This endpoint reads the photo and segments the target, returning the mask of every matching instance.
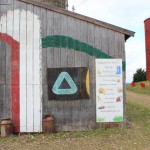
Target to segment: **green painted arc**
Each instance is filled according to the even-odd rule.
[[[62,48],[66,48],[70,50],[73,50],[83,52],[87,54],[96,58],[103,58],[107,59],[112,58],[114,57],[110,56],[101,50],[97,48],[93,47],[93,46],[88,44],[72,38],[67,36],[59,35],[52,35],[48,36],[44,37],[46,38],[42,38],[42,48],[53,47]],[[123,62],[122,67],[123,71],[125,71],[125,62]]]

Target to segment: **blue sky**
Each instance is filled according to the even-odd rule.
[[[145,50],[145,39],[144,24],[144,20],[150,17],[150,0],[99,0],[69,0],[69,10],[73,11],[72,10],[72,7],[74,4],[75,8],[75,12],[81,14],[100,20],[120,27],[136,32],[134,37],[129,38],[125,43],[126,57],[127,64],[126,68],[126,74],[127,74],[126,78],[126,82],[132,82],[133,75],[136,71],[136,69],[141,68],[146,69]]]

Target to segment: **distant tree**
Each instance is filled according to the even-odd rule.
[[[146,71],[144,69],[140,68],[135,71],[137,72],[133,74],[133,82],[135,82],[146,81]]]

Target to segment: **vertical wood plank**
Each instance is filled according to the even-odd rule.
[[[27,14],[27,132],[32,132],[33,130],[33,106],[34,108],[33,103],[34,103],[33,98],[34,98],[33,91],[33,68],[34,70],[33,65],[33,61],[32,61],[34,56],[33,53],[33,18],[34,20],[33,15],[31,12],[33,12],[33,6],[31,5],[27,5],[27,11],[28,9]]]
[[[12,64],[10,65],[14,67],[11,68],[12,72],[12,79],[14,79],[14,82],[12,84],[12,89],[11,87],[12,95],[12,107],[13,123],[14,128],[15,132],[19,132],[20,130],[20,112],[20,80],[20,49],[18,48],[13,48],[13,47],[17,45],[13,45],[12,48],[13,52],[12,53],[11,58]],[[14,1],[13,6],[13,39],[14,39],[18,42],[20,42],[20,10],[17,8],[20,8],[20,2],[18,1]]]
[[[11,82],[11,60],[10,62],[11,58],[11,49],[10,45],[6,45],[6,86],[5,90],[7,94],[6,95],[5,100],[6,98],[7,105],[6,103],[7,107],[6,108],[8,112],[8,116],[6,116],[12,118],[12,111],[11,96],[11,92],[10,94],[11,88],[11,84],[10,86]],[[7,34],[11,36],[12,38],[13,36],[13,32],[12,27],[13,29],[13,14],[11,15],[7,15]],[[7,11],[13,10],[13,4],[14,4],[13,0],[11,1],[11,5],[7,5]]]
[[[74,38],[75,30],[76,28],[74,24],[74,18],[68,16],[68,21],[67,19],[68,23],[68,36]],[[73,50],[69,50],[68,53],[68,67],[74,67],[75,63],[75,51]],[[72,43],[73,45],[74,47],[74,43]]]
[[[1,13],[0,18],[1,16],[0,21],[0,32],[2,33],[6,33],[7,29],[6,20],[7,20],[7,16],[6,15],[4,17],[4,14],[6,14],[6,13],[7,7],[6,5],[0,5],[0,15]],[[2,85],[0,85],[0,98],[1,96],[0,101],[0,106],[1,110],[0,119],[5,118],[5,108],[6,104],[5,100],[6,96],[5,87],[5,83]],[[3,47],[4,54],[6,50],[6,44],[3,42],[1,42],[2,46],[1,44],[1,48]],[[1,67],[0,68],[1,68],[5,67],[3,66],[4,64],[4,59],[6,58],[2,59],[1,57],[1,65],[0,63]],[[4,75],[4,68],[2,72],[3,72]]]
[[[20,40],[20,9],[19,11],[20,6],[20,2],[18,1],[14,1],[14,4],[13,9],[14,9],[13,13],[14,11],[13,16],[13,38],[19,42]],[[9,24],[8,25],[9,27]]]
[[[74,39],[75,39],[75,34],[76,30],[75,23],[75,18],[69,17],[69,15],[67,20],[68,28],[67,34],[68,32],[68,37],[70,37]],[[74,111],[75,107],[71,109],[71,106],[74,105],[74,101],[69,101],[68,104],[68,108],[70,108],[66,110],[69,111],[70,115],[69,113],[68,118],[66,118],[66,121],[69,128],[70,125],[70,129],[73,130],[73,126],[74,118],[73,113],[75,113]],[[67,57],[68,62],[67,67],[75,67],[75,51],[70,49],[69,51],[68,49],[68,59]],[[74,47],[75,42],[73,40],[72,46]],[[63,106],[66,107],[66,106],[67,105]],[[69,44],[69,41],[68,42]]]
[[[74,19],[74,28],[75,26],[74,30],[75,28],[74,33],[74,39],[80,40],[80,36],[81,32],[80,27],[80,20]],[[75,67],[81,67],[81,59],[82,53],[78,51],[75,51],[75,57],[74,55],[75,59]]]
[[[81,105],[82,107],[81,103],[82,105],[82,100],[77,100],[79,101],[73,101],[75,102],[71,104],[75,106],[75,109],[73,109],[72,116],[72,124],[73,130],[75,130],[75,126],[74,128],[73,125],[78,126],[78,128],[83,128],[79,126],[83,125],[82,124],[82,117],[81,119],[82,110],[80,109],[82,109]],[[81,41],[81,37],[80,37],[82,32],[81,29],[81,21],[77,19],[74,19],[74,27],[73,25],[74,31],[74,39],[79,40],[77,41]],[[82,52],[78,51],[73,52],[75,53],[74,59],[75,67],[81,67],[82,65]],[[79,50],[81,47],[81,45],[79,45]]]
[[[104,28],[103,27],[101,31],[102,43],[102,51],[106,53],[107,55],[109,53],[108,42],[108,33],[107,35],[108,29]]]
[[[88,106],[89,107],[89,111],[91,112],[89,115],[90,118],[93,118],[89,121],[90,127],[91,129],[94,125],[95,121],[96,118],[94,117],[95,111],[95,106],[96,108],[95,103],[96,99],[95,95],[96,87],[95,82],[96,84],[95,78],[96,74],[95,76],[95,58],[90,56],[89,55],[89,60],[90,76],[90,95],[91,99]],[[88,22],[88,44],[89,44],[93,46],[95,46],[95,34],[94,36],[95,26],[93,24],[89,24]],[[94,54],[94,51],[93,52]]]
[[[47,11],[47,36],[55,34],[54,33],[53,29],[54,27],[54,12],[50,11]],[[53,68],[54,66],[54,56],[53,58],[54,54],[54,48],[47,48],[47,67],[49,68]],[[49,20],[51,21],[48,21]]]
[[[121,47],[120,38],[121,38],[119,33],[115,32],[115,53],[114,51],[115,55],[115,58],[123,58],[121,57],[123,56],[119,57],[120,50],[121,52]]]
[[[61,21],[60,19],[61,27],[61,35],[63,36],[67,36],[68,32],[67,34],[68,30],[68,27],[67,18],[68,20],[67,16],[66,16],[62,14],[61,15]],[[61,48],[61,53],[60,58],[61,56],[61,62],[60,66],[63,67],[67,67],[67,60],[68,62],[67,57],[67,50],[68,52],[67,48]]]
[[[68,17],[62,14],[61,14],[60,18],[60,22],[61,36],[67,36],[68,34],[68,26],[67,21]],[[60,101],[60,105],[62,106],[62,112],[59,117],[62,118],[60,119],[64,121],[61,121],[61,127],[64,128],[65,128],[65,125],[67,121],[68,111],[68,109],[64,109],[65,107],[68,103],[67,99],[66,101],[65,99],[62,104]],[[61,48],[60,55],[60,67],[67,67],[68,62],[67,58],[68,60],[67,54],[68,56],[68,49],[66,48]],[[62,42],[61,45],[63,44]],[[59,109],[58,107],[57,109]]]
[[[59,13],[54,12],[54,21],[53,34],[56,35],[61,35],[61,14]],[[61,48],[56,48],[55,46],[54,51],[54,56],[53,54],[54,60],[54,66],[52,67],[56,68],[60,68],[61,64]],[[54,104],[56,105],[55,110],[56,112],[60,112],[58,111],[62,112],[62,113],[59,114],[59,118],[63,118],[63,113],[62,111],[63,105],[60,101],[57,101],[56,103],[55,99],[54,101],[51,101],[53,102],[48,104],[51,105],[51,104],[54,105]],[[60,105],[62,105],[62,107],[60,110],[59,104]],[[60,120],[59,124],[62,125],[62,123]],[[57,113],[57,117],[58,119],[58,114]],[[57,120],[56,125],[58,122],[58,120]],[[57,102],[57,105],[56,104]],[[52,106],[51,107],[52,109]],[[52,112],[53,114],[53,111]]]
[[[115,35],[114,31],[110,30],[108,30],[107,34],[108,32],[108,48],[109,54],[108,52],[109,56],[115,57],[116,53],[115,55]]]
[[[5,78],[6,76],[6,48],[7,46],[5,45],[7,44],[1,41],[0,42],[0,84],[5,84],[6,82]]]
[[[124,45],[125,41],[124,38],[125,40],[125,38],[123,34],[119,33],[118,34],[118,40],[117,38],[118,44],[118,58],[122,58],[124,62],[125,60],[125,54],[124,56],[125,52],[125,43]]]
[[[6,51],[6,69],[7,67],[6,72],[6,84],[10,84],[11,80],[10,82],[11,78],[11,62],[10,64],[11,56],[11,51],[10,46],[7,46]],[[13,23],[14,25],[13,20],[13,13],[9,13],[9,16],[7,13],[7,34],[12,37],[13,37]],[[9,12],[12,11],[13,7],[13,5],[8,5],[7,8]]]
[[[8,104],[7,106],[9,109],[10,115],[8,116],[12,118],[12,105],[11,98],[12,96],[10,90],[11,92],[11,58],[12,50],[10,46],[11,45],[6,45],[6,86],[7,84],[6,89],[6,100]],[[7,34],[11,36],[12,38],[13,36],[13,15],[11,12],[8,16],[7,14]],[[13,8],[13,3],[14,3],[12,0],[12,5],[7,5],[7,10],[9,11],[11,10],[12,12]]]
[[[6,72],[5,74],[6,64],[6,60],[5,62],[6,56],[6,43],[5,43],[1,41],[0,42],[0,71],[1,69],[0,76],[0,98],[1,96],[0,101],[0,108],[1,112],[0,115],[0,119],[8,117],[9,112],[8,111],[6,98],[7,96],[5,89],[6,88],[5,83],[5,78]]]
[[[102,36],[101,31],[102,33],[102,28],[99,26],[95,26],[95,34],[94,32],[95,38],[95,47],[101,50],[102,50]]]
[[[44,48],[42,50],[42,84],[47,84],[47,50],[48,49]],[[41,21],[41,37],[44,38],[47,36],[47,13],[46,9],[42,8],[41,9],[40,19]],[[42,43],[41,44],[42,46]]]
[[[54,27],[53,34],[56,35],[61,35],[61,26],[60,28],[61,24],[60,19],[61,19],[60,17],[60,13],[54,13]],[[60,67],[61,58],[60,53],[61,55],[61,49],[60,48],[56,48],[55,46],[54,51],[54,68],[56,68]]]
[[[81,29],[80,29],[82,34],[80,36],[81,41],[85,43],[88,43],[88,33],[87,22],[81,21]],[[87,54],[86,53],[82,53],[81,56],[82,63],[82,67],[89,67],[89,58]]]
[[[49,36],[53,35],[54,31],[53,32],[54,24],[54,12],[50,11],[47,11],[47,19],[46,17],[47,23],[46,22],[47,26],[47,33],[46,31],[47,36]],[[43,88],[44,94],[43,92],[44,97],[43,106],[43,115],[48,114],[46,113],[50,113],[48,112],[52,110],[48,110],[50,109],[52,104],[50,104],[50,102],[48,100],[48,88],[47,81],[46,79],[46,84],[44,86],[44,90]],[[47,68],[45,69],[49,68],[53,68],[54,66],[54,49],[53,47],[51,48],[47,48],[47,56],[46,60]],[[46,72],[47,74],[47,69]],[[49,20],[51,21],[48,21]]]
[[[10,92],[10,88],[11,90],[10,83],[8,86],[6,83],[5,88],[6,96],[5,97],[6,107],[4,107],[6,114],[5,112],[6,116],[4,117],[8,118],[12,118],[11,106],[10,99],[11,99]]]
[[[6,33],[7,29],[6,21],[7,19],[6,14],[7,6],[5,5],[1,5],[0,7],[1,11],[0,9],[2,15],[3,15],[1,18],[1,31],[2,33]]]
[[[33,132],[41,132],[42,130],[42,97],[42,75],[41,70],[42,66],[42,59],[41,43],[40,38],[41,34],[40,25],[40,8],[38,7],[34,7],[34,20],[33,29],[34,27],[33,34],[33,39],[34,37],[33,46],[33,56],[34,54],[33,61],[34,72],[33,75],[33,87],[34,97],[33,101],[34,101],[33,105],[34,109],[33,118],[34,116],[33,125]]]
[[[27,85],[26,87],[27,81],[27,71],[26,73],[27,69],[27,27],[26,29],[27,25],[27,14],[26,7],[27,7],[25,3],[21,5],[22,11],[20,14],[20,61],[21,59],[20,64],[20,132],[27,132]]]
[[[87,100],[86,98],[85,100],[81,100],[80,103],[80,119],[81,131],[84,127],[86,129],[88,128],[88,124],[89,120],[87,112],[88,106],[90,102],[91,99]],[[88,29],[87,25],[88,26],[87,22],[81,21],[80,24],[80,40],[85,43],[88,43]],[[81,67],[85,67],[89,68],[89,56],[85,53],[81,53]]]
[[[6,117],[6,113],[4,112],[6,111],[5,108],[6,104],[5,106],[5,85],[0,85],[0,97],[1,95],[0,100],[0,109],[1,107],[0,119],[2,119]]]
[[[42,112],[41,112],[43,115],[47,113],[47,111],[46,113],[48,104],[48,99],[47,84],[47,48],[43,48],[42,51]],[[40,21],[41,19],[41,34],[42,38],[45,38],[47,35],[47,10],[43,8],[41,8]]]
[[[3,94],[5,95],[0,95],[0,97],[3,97],[4,99],[3,105],[2,106],[1,111],[4,111],[2,117],[3,118],[8,118],[12,117],[11,115],[11,111],[10,94],[11,88],[9,87],[11,87],[10,83],[11,75],[10,77],[11,73],[10,64],[11,59],[10,55],[11,50],[10,48],[11,42],[9,42],[10,44],[9,46],[7,42],[6,43],[7,39],[3,40],[5,41],[5,48],[3,47],[2,49],[4,53],[5,51],[5,55],[3,59],[5,60],[5,64],[1,63],[2,66],[3,64],[3,68],[5,71],[5,76],[4,80],[5,80],[6,78],[6,82],[4,81],[6,83],[4,83],[5,85],[3,87]],[[12,5],[0,5],[0,12],[1,16],[0,21],[0,32],[3,33],[7,33],[9,35],[9,26],[12,27],[13,27],[11,23],[10,24],[8,27],[8,19],[10,19],[12,23],[13,18],[12,20],[9,14],[8,16],[7,10],[9,10],[13,8],[13,2]],[[11,38],[12,36],[12,34],[10,34]],[[10,15],[13,16],[13,15],[14,14]],[[2,69],[1,71],[3,71]]]
[[[95,26],[95,34],[94,32],[95,36],[95,47],[101,50],[102,51],[103,51],[102,46],[102,38],[103,28],[98,26]],[[94,122],[96,122],[96,110],[97,112],[96,107],[96,96],[94,102],[93,100],[94,110],[94,115],[93,116],[95,120]],[[97,89],[96,88],[96,80],[95,82],[95,94],[97,97],[96,92]],[[96,79],[96,69],[95,70],[95,81]],[[96,68],[96,67],[95,65],[94,68]]]

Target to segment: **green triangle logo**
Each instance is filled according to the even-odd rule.
[[[54,84],[52,89],[53,93],[57,94],[58,95],[71,95],[76,93],[77,91],[77,87],[70,75],[66,72],[61,72],[58,77]],[[60,89],[60,87],[64,79],[65,79],[70,87],[71,88],[64,89]]]

